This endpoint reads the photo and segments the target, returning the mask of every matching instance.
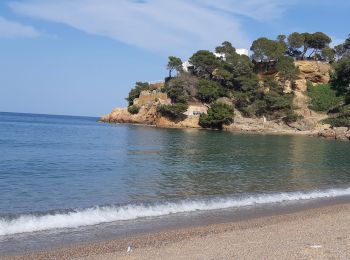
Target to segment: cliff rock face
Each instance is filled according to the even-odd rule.
[[[319,84],[328,83],[330,80],[330,74],[331,68],[329,64],[327,63],[318,62],[314,61],[298,61],[294,64],[299,68],[300,72],[299,79],[311,81],[311,82]]]
[[[298,61],[294,64],[300,69],[300,73],[297,80],[296,80],[294,93],[295,97],[294,100],[295,112],[299,115],[303,117],[300,123],[307,126],[308,130],[316,129],[319,122],[327,117],[326,113],[321,113],[310,110],[308,107],[310,100],[309,96],[307,94],[307,80],[315,84],[324,84],[329,83],[330,79],[331,66],[327,63],[323,63],[314,61]],[[302,125],[300,131],[303,128]]]
[[[112,123],[125,123],[140,124],[144,124],[155,125],[157,117],[157,110],[156,105],[153,105],[148,108],[144,106],[140,108],[139,113],[134,115],[129,113],[127,109],[128,108],[119,108],[113,109],[113,111],[109,114],[102,116],[100,120],[103,122]]]
[[[168,128],[200,128],[199,123],[199,116],[189,116],[184,119],[185,120],[179,121],[175,121],[168,119],[170,118],[163,117],[159,117],[156,121],[156,125],[157,127]]]
[[[350,140],[350,130],[346,127],[337,127],[339,128],[327,129],[319,131],[318,136],[331,139],[346,140]]]
[[[161,88],[165,85],[162,83],[150,84],[150,90],[142,91],[139,97],[133,100],[133,104],[141,108],[137,114],[133,114],[129,113],[127,108],[116,108],[109,114],[105,115],[101,117],[100,121],[110,123],[123,123],[140,124],[155,125],[158,118],[157,107],[158,104],[171,104],[171,100],[168,98],[166,93],[162,93]]]
[[[184,120],[180,121],[173,121],[166,117],[160,116],[157,112],[157,105],[155,104],[149,108],[145,107],[146,106],[141,107],[139,113],[135,115],[130,114],[126,108],[118,108],[114,109],[111,113],[101,117],[100,121],[108,123],[126,123],[137,124],[156,125],[157,127],[170,128],[200,128],[199,123],[199,116],[187,116]]]
[[[331,67],[328,63],[322,63],[314,61],[298,61],[294,63],[299,68],[300,73],[293,87],[289,81],[285,82],[281,81],[278,74],[275,75],[275,79],[284,85],[284,93],[294,93],[294,100],[295,112],[303,118],[297,122],[293,123],[287,125],[280,120],[272,121],[268,121],[263,118],[246,118],[241,115],[239,111],[235,110],[235,117],[233,125],[224,127],[229,130],[256,132],[278,132],[287,133],[300,132],[307,133],[311,135],[317,135],[319,131],[328,130],[329,127],[324,127],[319,122],[328,116],[324,113],[320,113],[310,110],[308,106],[310,100],[307,94],[307,81],[310,81],[315,84],[320,84],[329,83]]]

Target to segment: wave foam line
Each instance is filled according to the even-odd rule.
[[[331,198],[350,195],[350,187],[345,189],[331,189],[322,191],[300,192],[290,192],[271,194],[254,195],[238,198],[228,198],[201,200],[185,200],[177,202],[173,202],[151,205],[139,205],[111,206],[87,208],[82,210],[78,210],[66,213],[49,214],[41,216],[29,215],[22,215],[15,219],[9,220],[4,218],[0,218],[0,236],[64,228],[73,228],[117,221],[138,219],[139,218],[163,216],[177,213],[181,213],[243,207],[264,204],[278,203],[290,201],[307,200],[325,198]]]

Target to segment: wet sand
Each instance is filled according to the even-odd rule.
[[[229,223],[209,225],[192,228],[173,230],[123,239],[70,247],[57,250],[4,258],[0,259],[77,259],[101,260],[118,259],[350,259],[350,203],[305,210],[298,212]],[[126,252],[130,245],[131,252]]]

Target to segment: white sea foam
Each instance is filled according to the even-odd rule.
[[[253,195],[239,198],[236,197],[228,198],[200,200],[188,200],[151,205],[140,205],[110,206],[89,208],[65,213],[49,214],[40,216],[32,215],[23,215],[11,220],[0,217],[0,236],[56,229],[65,228],[75,228],[83,226],[87,226],[117,221],[130,220],[147,217],[155,217],[178,213],[235,208],[263,204],[278,203],[290,201],[307,200],[325,198],[331,198],[350,195],[350,187],[343,189],[333,189],[320,191],[302,192],[290,192],[270,194]]]

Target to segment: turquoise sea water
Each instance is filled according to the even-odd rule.
[[[309,200],[350,195],[350,143],[309,137],[236,134],[227,132],[198,130],[158,129],[153,127],[125,125],[111,125],[98,123],[96,118],[4,113],[0,114],[0,237],[18,234],[57,229],[74,228],[112,222],[169,215],[184,212],[193,212],[244,207],[257,205]]]

